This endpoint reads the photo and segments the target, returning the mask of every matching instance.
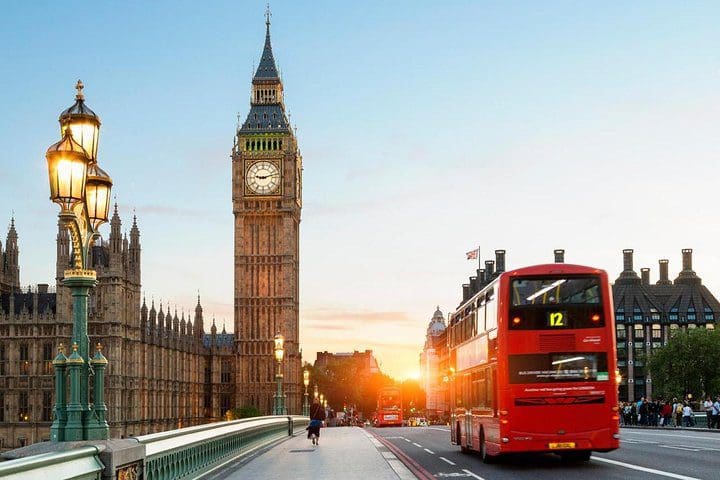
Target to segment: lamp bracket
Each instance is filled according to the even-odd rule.
[[[100,236],[93,228],[89,221],[87,210],[84,203],[80,202],[75,205],[69,210],[64,210],[60,212],[59,217],[62,224],[69,230],[73,244],[74,260],[73,270],[79,271],[89,269],[90,265],[89,253],[94,241]]]

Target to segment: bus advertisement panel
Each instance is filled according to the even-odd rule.
[[[591,451],[609,451],[619,447],[619,429],[617,399],[616,357],[612,297],[606,272],[595,268],[564,264],[551,264],[523,268],[503,273],[461,305],[450,317],[449,332],[450,358],[455,360],[451,400],[454,406],[450,439],[464,450],[478,451],[486,463],[504,452],[555,452],[568,459],[589,460]]]

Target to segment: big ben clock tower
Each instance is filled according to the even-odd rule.
[[[275,378],[277,364],[274,358],[274,337],[278,332],[285,337],[285,356],[282,364],[283,386],[288,414],[301,414],[301,359],[299,349],[299,231],[301,208],[301,186],[302,160],[295,137],[286,115],[283,97],[283,85],[277,70],[270,41],[270,12],[266,16],[266,35],[263,53],[252,83],[249,115],[237,131],[232,156],[232,166],[234,231],[234,318],[237,361],[235,372],[236,407],[255,406],[264,414],[271,414],[276,387]]]

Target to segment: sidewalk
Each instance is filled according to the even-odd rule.
[[[330,479],[357,480],[415,480],[416,478],[399,460],[368,432],[359,427],[338,427],[334,428],[322,428],[319,446],[313,446],[310,440],[306,438],[305,432],[278,444],[224,477],[231,480],[250,479],[305,479],[309,480]]]

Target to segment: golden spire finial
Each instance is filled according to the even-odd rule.
[[[78,80],[76,84],[77,93],[76,96],[76,100],[84,100],[84,96],[83,91],[84,85],[81,80]]]
[[[65,354],[66,350],[64,344],[62,343],[60,343],[58,347],[58,352],[61,353]]]
[[[265,14],[266,20],[266,25],[268,28],[269,29],[271,14],[269,2],[266,5],[266,10]]]
[[[77,342],[74,342],[72,346],[73,350],[73,352],[77,352],[77,351],[79,347]]]
[[[96,350],[101,353],[102,353],[103,346],[99,341],[96,345]]]

